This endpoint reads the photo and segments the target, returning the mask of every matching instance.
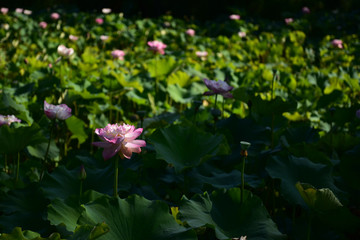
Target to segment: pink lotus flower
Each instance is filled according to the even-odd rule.
[[[54,20],[56,20],[60,18],[60,14],[55,12],[53,13],[52,13],[50,17]]]
[[[107,160],[114,156],[119,152],[120,156],[124,156],[126,158],[130,159],[133,152],[137,153],[141,153],[141,147],[146,147],[146,142],[143,140],[135,140],[142,133],[143,129],[141,128],[135,129],[134,125],[122,124],[123,125],[115,124],[109,124],[104,128],[99,128],[94,131],[99,136],[102,141],[100,142],[93,142],[93,145],[99,147],[104,148],[102,155],[103,155],[104,160]]]
[[[195,30],[193,29],[187,29],[185,33],[190,36],[194,36],[195,34]]]
[[[104,20],[101,18],[97,18],[96,17],[95,22],[100,25],[103,24]]]
[[[240,16],[241,15],[233,14],[228,17],[232,20],[240,20]]]
[[[15,11],[17,13],[22,13],[23,11],[23,9],[21,8],[16,8]]]
[[[238,31],[238,35],[241,39],[242,38],[246,37],[246,32],[240,31],[239,33]]]
[[[32,13],[32,11],[30,10],[25,9],[23,12],[25,15],[31,15]]]
[[[114,59],[124,60],[125,53],[123,52],[125,51],[119,50],[115,50],[111,52],[111,56],[112,55]]]
[[[310,9],[306,6],[305,5],[302,9],[302,12],[305,14],[310,14]]]
[[[342,49],[343,47],[343,41],[339,39],[334,39],[334,41],[333,39],[331,43],[334,47]]]
[[[108,37],[110,36],[102,35],[101,34],[100,39],[105,42],[106,41],[110,38]]]
[[[69,38],[70,40],[75,42],[76,41],[80,38],[78,37],[73,35],[69,35]]]
[[[200,57],[204,57],[208,56],[208,52],[206,51],[196,51],[195,55],[196,53],[196,56]]]
[[[5,15],[7,14],[9,9],[4,7],[0,9],[1,13]]]
[[[111,13],[112,10],[109,8],[103,8],[102,11],[103,14],[107,14]]]
[[[59,45],[57,49],[58,54],[64,57],[70,57],[74,52],[75,51],[71,48],[68,48],[63,45]]]
[[[165,54],[164,50],[167,46],[167,45],[159,41],[155,40],[156,41],[148,41],[147,43],[149,47],[149,50],[155,52],[153,53],[158,53],[163,55]]]
[[[294,21],[293,18],[285,18],[284,20],[287,25],[288,25]]]
[[[12,124],[10,123],[17,122],[21,122],[21,120],[17,118],[13,115],[9,115],[5,116],[4,115],[0,115],[0,126],[1,126],[5,124],[7,124],[9,126]]]
[[[39,23],[39,26],[44,29],[47,27],[47,23],[43,21]]]
[[[205,85],[212,91],[205,92],[204,95],[208,95],[221,94],[223,97],[228,98],[233,98],[233,95],[230,93],[228,92],[230,91],[234,88],[233,87],[229,85],[224,81],[219,80],[219,81],[204,79],[204,81]]]
[[[70,108],[65,104],[58,105],[54,105],[50,104],[45,101],[44,102],[44,111],[46,115],[49,119],[55,119],[64,120],[70,117],[71,115],[71,108]]]

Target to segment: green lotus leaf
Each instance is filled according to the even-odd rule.
[[[290,203],[305,206],[302,198],[295,186],[297,182],[305,182],[319,188],[329,188],[335,191],[338,191],[333,182],[331,174],[332,169],[331,166],[311,162],[308,158],[301,158],[295,157],[290,155],[287,159],[286,157],[275,156],[268,162],[268,166],[266,168],[267,171],[272,178],[277,178],[281,179],[281,192],[283,195]]]
[[[223,136],[219,135],[213,135],[201,131],[195,127],[183,127],[178,125],[174,125],[165,129],[159,129],[151,135],[150,140],[154,145],[158,159],[162,159],[174,166],[176,171],[179,172],[184,169],[190,167],[195,167],[205,160],[205,157],[209,155],[214,155],[218,153],[223,145],[228,146]]]
[[[23,230],[19,227],[17,227],[13,229],[13,230],[10,234],[6,234],[6,233],[0,235],[0,240],[61,240],[60,234],[59,233],[55,233],[51,234],[48,238],[42,238],[39,233],[33,232],[28,230],[22,231]]]
[[[25,127],[11,128],[7,125],[1,126],[0,131],[0,153],[4,153],[7,154],[11,153],[13,154],[18,152],[22,150],[26,147],[30,145],[34,145],[47,141],[41,133],[41,129],[38,125],[34,123],[29,127]]]
[[[84,208],[80,206],[79,201],[79,200],[75,198],[71,199],[67,199],[66,201],[56,198],[51,203],[47,208],[47,218],[51,223],[51,224],[56,226],[59,225],[65,225],[65,228],[69,231],[74,232],[77,226],[77,221],[81,214],[84,210]]]
[[[278,239],[284,239],[284,235],[278,230],[275,223],[273,222],[268,213],[260,198],[259,198],[248,191],[244,191],[244,202],[241,204],[241,190],[238,188],[234,188],[227,190],[220,190],[214,191],[210,196],[207,192],[201,195],[196,195],[190,200],[184,196],[180,203],[179,210],[181,215],[180,220],[187,223],[191,228],[207,227],[214,228],[217,239],[223,239],[236,238],[242,236],[247,236],[248,239],[267,239],[271,240]]]
[[[85,122],[82,120],[78,118],[73,115],[69,118],[65,120],[66,124],[68,128],[71,132],[72,134],[71,139],[77,139],[79,143],[79,145],[85,142],[88,137],[88,134],[86,134],[84,129],[85,125]]]
[[[77,227],[74,233],[69,239],[70,240],[90,240],[97,239],[105,234],[109,232],[110,229],[106,223],[100,223],[94,226],[90,225],[81,225]]]
[[[13,228],[17,226],[21,226],[26,229],[30,229],[34,231],[40,232],[49,227],[49,223],[43,220],[43,215],[48,204],[48,202],[42,194],[41,190],[39,188],[36,184],[29,184],[26,188],[9,191],[6,196],[1,199],[0,203],[0,207],[3,213],[0,217],[0,224],[4,232],[10,232]]]
[[[172,57],[165,57],[167,58],[159,59],[157,58],[149,60],[146,64],[146,67],[149,72],[151,77],[156,78],[164,76],[168,74],[175,68],[177,64],[176,60]]]
[[[167,83],[170,85],[174,84],[178,84],[181,87],[186,87],[186,86],[191,84],[192,80],[192,78],[185,72],[179,71],[177,71],[173,73],[167,78]]]
[[[151,240],[166,240],[170,239],[179,240],[195,240],[196,237],[194,232],[178,224],[170,213],[168,205],[163,202],[157,201],[149,201],[142,197],[135,195],[130,196],[126,199],[122,199],[115,197],[109,197],[105,195],[88,204],[84,205],[85,211],[80,218],[78,224],[86,224],[93,225],[104,222],[109,226],[110,230],[109,233],[98,239],[138,240],[148,239]]]
[[[331,229],[336,229],[345,232],[350,232],[355,233],[360,227],[360,219],[352,214],[348,209],[343,206],[339,200],[335,195],[329,188],[325,188],[317,189],[309,184],[297,182],[296,187],[299,192],[301,196],[312,211],[312,212],[320,221],[324,223],[324,226],[331,226]]]

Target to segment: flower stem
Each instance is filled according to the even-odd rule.
[[[79,203],[81,203],[83,188],[83,181],[81,178],[80,182],[79,197]]]
[[[244,174],[245,170],[245,166],[247,151],[245,150],[246,152],[243,157],[243,161],[241,173],[242,180],[241,191],[241,205],[243,202],[244,189],[245,183]]]
[[[217,96],[219,95],[215,94],[215,107],[214,107],[216,110],[217,106]]]
[[[5,173],[8,173],[7,159],[7,154],[5,154],[4,159],[4,169]]]
[[[53,129],[55,125],[55,119],[54,119],[51,124],[50,133],[47,149],[44,157],[43,163],[43,167],[40,177],[40,181],[41,181],[44,175],[44,174],[46,167],[47,159],[49,152],[51,141]]]
[[[16,171],[16,181],[17,183],[19,178],[19,174],[20,160],[20,152],[18,152],[17,164]]]
[[[116,156],[114,160],[115,162],[114,178],[114,188],[113,195],[114,197],[118,197],[118,172],[119,162],[119,158]]]
[[[309,215],[308,225],[307,232],[307,238],[305,239],[310,240],[311,234],[311,229],[312,219],[312,215]]]

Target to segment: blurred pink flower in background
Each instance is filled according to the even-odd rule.
[[[100,25],[103,24],[104,20],[101,18],[97,18],[96,17],[95,22]]]
[[[194,36],[195,34],[195,30],[193,29],[187,29],[186,32],[186,34],[190,36]]]
[[[49,68],[52,68],[52,64],[50,62],[48,65]]]
[[[343,47],[343,41],[339,39],[334,39],[334,41],[333,39],[331,43],[334,47],[342,49]]]
[[[54,13],[51,14],[51,18],[54,20],[56,20],[60,18],[60,17],[59,13],[54,12]]]
[[[21,8],[16,8],[15,11],[17,13],[22,13],[23,11],[23,9]]]
[[[112,10],[109,8],[103,8],[102,11],[103,14],[107,14],[111,13]]]
[[[68,48],[63,45],[59,45],[57,49],[58,54],[64,57],[68,57],[72,55],[74,52],[75,51],[71,48]]]
[[[111,53],[112,57],[115,59],[124,60],[125,53],[123,52],[125,51],[119,50],[113,50]]]
[[[102,35],[101,34],[100,39],[105,42],[106,41],[110,38],[108,37],[110,36]]]
[[[2,14],[6,15],[7,14],[9,9],[8,8],[2,7],[0,10]]]
[[[240,20],[240,16],[241,15],[233,14],[228,17],[232,20]]]
[[[196,53],[196,56],[200,57],[204,57],[208,56],[208,52],[206,51],[196,51],[195,55]]]
[[[240,31],[239,33],[238,31],[238,36],[242,38],[246,37],[246,32]]]
[[[302,9],[302,12],[305,14],[310,14],[310,9],[306,6],[305,5]]]
[[[204,95],[211,95],[220,94],[225,98],[233,98],[233,95],[230,93],[228,92],[230,91],[234,88],[233,87],[229,85],[224,81],[219,80],[219,81],[204,79],[204,81],[205,85],[212,91],[205,92]]]
[[[32,11],[30,10],[25,9],[23,12],[25,15],[31,15],[32,13]]]
[[[64,120],[70,117],[71,115],[71,108],[70,108],[65,104],[58,105],[54,105],[50,104],[45,101],[44,102],[44,111],[46,116],[50,119],[55,119]]]
[[[39,23],[39,26],[44,29],[47,27],[47,23],[43,21]]]
[[[164,49],[168,46],[160,41],[154,40],[156,41],[148,41],[147,43],[149,47],[149,50],[154,52],[155,53],[165,54]]]
[[[70,40],[75,42],[76,41],[80,38],[78,37],[73,35],[69,35],[69,38]]]
[[[293,18],[285,18],[284,20],[287,25],[293,22],[294,21]]]
[[[17,118],[13,115],[9,115],[5,116],[4,115],[0,115],[0,126],[1,126],[5,124],[7,124],[9,126],[12,124],[10,123],[17,122],[21,122],[21,120]]]
[[[143,130],[142,128],[135,129],[134,125],[122,124],[123,125],[117,124],[109,124],[104,128],[99,128],[94,131],[100,138],[102,142],[93,142],[92,145],[99,147],[104,148],[102,155],[103,155],[104,160],[107,160],[114,156],[118,153],[122,156],[129,159],[131,158],[133,152],[137,153],[141,153],[141,147],[146,147],[146,142],[143,140],[136,140],[137,137],[140,136]]]

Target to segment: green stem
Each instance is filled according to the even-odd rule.
[[[20,160],[20,152],[18,152],[17,164],[16,171],[16,181],[17,183],[19,178],[19,174]]]
[[[81,203],[83,188],[83,180],[80,180],[80,184],[79,195],[79,203]]]
[[[7,159],[7,154],[5,154],[4,159],[5,163],[4,161],[4,170],[6,174],[8,172]]]
[[[53,129],[55,125],[55,118],[52,122],[50,130],[50,134],[47,148],[44,158],[43,163],[43,167],[42,171],[40,175],[40,181],[41,181],[44,175],[44,174],[46,167],[47,159],[50,147],[52,135]]]
[[[119,160],[117,155],[114,160],[115,162],[114,178],[114,187],[113,196],[116,197],[118,196],[118,174]]]
[[[215,107],[214,107],[216,110],[217,106],[217,96],[219,95],[215,94]]]
[[[92,130],[91,137],[91,141],[90,146],[91,144],[90,149],[90,153],[93,154],[93,144],[92,144],[94,141],[94,132],[95,132],[93,128]]]
[[[52,126],[51,126],[49,139],[47,149],[44,157],[44,161],[46,162],[50,147],[52,135],[53,129],[55,124],[55,120],[52,121]]]
[[[307,232],[307,238],[305,239],[310,240],[311,234],[311,229],[312,219],[312,215],[309,215],[308,225]]]
[[[221,117],[224,118],[224,105],[225,99],[223,96],[222,106],[222,110]]]
[[[244,191],[245,181],[244,177],[245,167],[246,158],[244,155],[243,160],[241,175],[242,179],[241,192],[241,203],[243,203],[243,197]]]

